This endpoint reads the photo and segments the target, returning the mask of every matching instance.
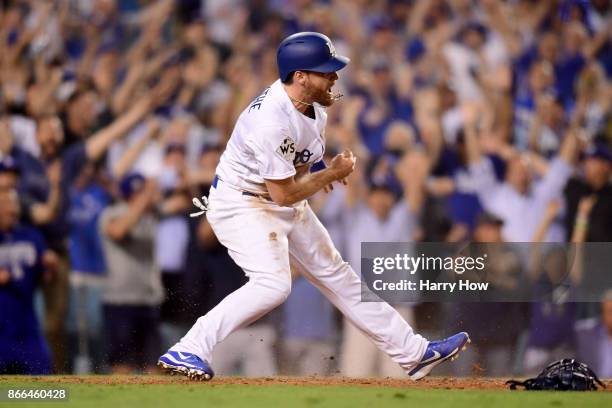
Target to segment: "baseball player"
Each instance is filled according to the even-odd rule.
[[[229,295],[205,316],[200,317],[184,337],[165,354],[159,358],[158,365],[174,373],[178,372],[197,380],[210,380],[214,375],[210,364],[213,347],[234,331],[255,321],[285,301],[291,290],[291,268],[298,270],[309,280],[359,329],[406,371],[409,377],[416,380],[428,374],[434,366],[457,355],[469,340],[468,334],[463,332],[440,341],[429,341],[415,333],[395,309],[383,302],[361,302],[361,280],[335,248],[328,233],[312,211],[306,199],[335,182],[346,182],[346,178],[355,168],[355,157],[349,149],[334,157],[322,171],[310,172],[310,167],[323,159],[325,142],[326,108],[334,103],[333,85],[338,78],[337,72],[348,64],[349,59],[337,54],[329,38],[319,33],[302,32],[290,36],[281,42],[277,52],[277,62],[280,78],[255,99],[240,115],[217,168],[206,206],[208,220],[218,239],[249,278],[246,284]]]

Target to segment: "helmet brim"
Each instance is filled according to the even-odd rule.
[[[349,57],[341,56],[335,56],[329,60],[324,63],[317,66],[306,69],[303,70],[310,71],[322,73],[326,73],[335,72],[340,70],[347,66],[350,61]]]

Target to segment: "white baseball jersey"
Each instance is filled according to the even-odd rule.
[[[250,104],[240,115],[217,168],[217,174],[223,182],[237,189],[259,193],[267,193],[267,188],[263,179],[281,180],[296,175],[296,168],[320,161],[323,157],[325,144],[324,133],[327,117],[325,110],[322,106],[314,104],[315,119],[310,118],[297,110],[284,89],[280,80],[277,80]]]

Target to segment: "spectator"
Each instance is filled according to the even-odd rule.
[[[99,118],[98,105],[100,103],[98,95],[94,88],[88,85],[84,85],[73,93],[67,101],[65,109],[65,114],[61,116],[65,146],[70,146],[75,143],[85,140],[92,132],[96,123]]]
[[[14,166],[15,174],[19,176],[15,178],[15,188],[19,191],[22,211],[21,216],[23,221],[39,226],[43,226],[52,222],[57,215],[60,206],[61,186],[61,162],[55,159],[46,169],[42,168],[40,162],[33,156],[15,143],[15,136],[4,118],[0,123],[0,137],[3,141],[0,147],[0,152],[6,165]],[[47,179],[41,181],[40,177]]]
[[[189,233],[189,226],[185,214],[187,209],[191,207],[186,152],[187,148],[185,144],[174,141],[186,141],[186,127],[179,127],[177,132],[177,123],[186,125],[189,123],[175,121],[164,130],[165,147],[164,156],[158,178],[158,182],[164,199],[161,211],[163,215],[156,230],[155,251],[156,264],[161,268],[162,279],[166,293],[166,297],[161,309],[162,326],[161,327],[164,344],[174,344],[179,338],[179,333],[182,329],[179,323],[185,321],[185,313],[189,306],[185,301],[186,288],[184,283]],[[116,178],[121,178],[127,173],[134,170],[144,155],[151,152],[150,147],[159,148],[160,121],[152,117],[147,123],[145,133],[128,148],[116,162],[112,172]]]
[[[154,242],[157,220],[150,210],[155,200],[156,186],[139,174],[131,174],[124,177],[120,185],[122,200],[104,211],[100,217],[99,225],[108,273],[108,277],[102,297],[104,305],[104,318],[106,327],[113,328],[108,333],[109,355],[108,360],[113,373],[127,373],[137,370],[150,370],[161,348],[159,307],[164,297],[159,268],[155,263],[154,254]]]
[[[70,258],[70,297],[68,309],[67,328],[70,339],[76,342],[77,355],[73,365],[75,373],[84,374],[91,372],[95,369],[99,373],[103,363],[103,324],[101,296],[106,272],[106,268],[100,235],[97,227],[100,214],[111,202],[111,197],[104,187],[104,183],[99,162],[86,164],[70,191],[70,205],[67,216],[70,227],[68,243]]]
[[[500,302],[491,302],[468,303],[458,303],[450,314],[448,324],[459,330],[464,330],[472,333],[474,346],[468,349],[456,365],[455,374],[464,375],[482,374],[497,377],[512,374],[515,363],[517,340],[525,325],[524,305],[520,303]],[[504,243],[502,234],[504,221],[492,214],[485,212],[478,217],[473,234],[473,249],[487,253],[487,282],[492,283],[488,293],[494,301],[496,292],[502,295],[507,289],[511,292],[517,289],[519,282],[518,278],[522,268],[520,257],[513,248]],[[469,278],[466,274],[461,276]]]
[[[19,225],[19,205],[17,192],[13,189],[4,190],[0,190],[0,308],[3,312],[0,318],[0,374],[48,375],[51,371],[51,364],[49,351],[34,310],[34,292],[45,275],[51,271],[56,260],[54,255],[48,251],[40,233],[31,227]]]
[[[409,95],[400,95],[392,82],[392,72],[389,59],[371,59],[367,68],[358,78],[356,85],[361,88],[358,92],[365,95],[365,105],[358,118],[358,128],[363,142],[374,155],[380,155],[384,150],[383,142],[386,131],[396,120],[401,119],[405,121],[411,120],[413,109]]]
[[[566,225],[567,233],[570,238],[573,234],[576,217],[578,213],[578,203],[584,198],[594,194],[597,198],[594,208],[589,213],[585,222],[588,227],[587,242],[612,242],[612,186],[610,179],[612,172],[612,154],[606,144],[598,143],[586,151],[585,157],[581,167],[583,171],[581,177],[572,178],[565,189],[565,198],[567,202]]]
[[[589,365],[597,374],[601,378],[608,378],[612,377],[612,295],[611,291],[607,291],[600,304],[600,317],[581,322],[577,327],[578,351],[578,359]]]
[[[531,123],[529,138],[530,150],[546,157],[551,157],[558,152],[563,137],[563,133],[566,127],[565,113],[560,99],[556,99],[549,95],[541,95],[536,100],[536,113]]]
[[[612,221],[611,190],[610,177],[612,173],[612,155],[607,145],[596,140],[595,144],[586,150],[581,168],[581,174],[570,180],[565,191],[565,197],[567,205],[566,226],[572,237],[577,233],[585,233],[584,242],[609,242],[612,237],[609,226]],[[581,303],[577,314],[582,318],[591,317],[598,314],[599,310],[597,303]],[[583,285],[593,292],[600,294],[607,289],[593,280],[597,275],[593,273],[586,273]],[[601,271],[602,260],[598,257],[585,256],[582,267],[586,271]],[[592,211],[580,216],[580,203],[585,199],[593,195],[595,199]],[[570,220],[569,216],[581,222]]]
[[[570,248],[565,249],[554,246],[540,244],[558,213],[560,209],[559,201],[553,201],[549,205],[545,216],[535,234],[530,254],[529,277],[534,286],[535,301],[530,304],[530,317],[529,332],[523,366],[524,372],[528,375],[535,375],[549,362],[570,356],[574,353],[575,341],[573,334],[573,328],[577,315],[577,307],[572,298],[576,286],[580,284],[582,277],[583,247],[576,246],[576,259],[572,264],[569,258]],[[583,245],[586,229],[581,222],[588,217],[594,203],[594,197],[589,197],[582,201],[577,221],[581,226],[573,235],[572,242],[578,245]],[[559,293],[559,288],[568,288],[564,291]]]
[[[68,256],[65,240],[68,231],[66,219],[69,206],[70,188],[84,165],[89,161],[95,161],[103,156],[111,143],[122,137],[155,106],[155,100],[152,93],[148,93],[135,102],[129,110],[106,127],[84,139],[77,140],[66,148],[63,144],[65,140],[61,125],[55,116],[46,116],[40,120],[37,129],[37,138],[41,147],[40,163],[36,166],[28,167],[22,178],[36,178],[43,189],[47,182],[44,169],[54,160],[60,160],[62,165],[60,186],[62,200],[60,200],[57,216],[52,217],[42,230],[49,246],[60,255],[60,266],[57,274],[52,281],[46,283],[44,289],[46,308],[46,333],[53,351],[55,371],[64,372],[66,360],[64,356],[65,341],[63,328],[67,310],[69,265]]]
[[[545,96],[550,101],[550,95],[554,94],[552,87],[554,83],[554,71],[552,66],[549,61],[541,60],[533,63],[529,69],[527,82],[525,86],[517,86],[514,102],[514,141],[521,151],[528,149],[531,134],[531,147],[534,147],[535,142],[539,142],[540,121],[537,115],[537,102],[540,101],[540,113],[542,113]],[[555,139],[555,148],[558,148],[558,140]],[[535,120],[539,120],[537,126],[533,126]],[[558,117],[553,119],[558,121]]]
[[[507,63],[507,54],[506,47],[497,34],[480,23],[475,21],[469,21],[464,25],[458,35],[460,41],[454,42],[449,42],[442,50],[451,71],[451,87],[456,89],[458,98],[461,102],[482,100],[484,91],[495,90],[508,90],[510,80],[510,73]]]
[[[164,216],[160,220],[157,228],[155,250],[156,263],[161,269],[163,283],[166,293],[166,298],[161,309],[162,327],[166,333],[164,341],[168,348],[177,342],[185,328],[175,323],[184,321],[185,310],[190,306],[185,301],[185,272],[189,239],[189,226],[185,214],[192,206],[187,176],[186,148],[184,144],[170,144],[166,145],[162,171],[158,180],[160,188],[165,200]]]
[[[426,187],[432,197],[445,199],[445,209],[450,219],[455,226],[460,226],[471,231],[475,226],[476,218],[483,210],[477,195],[467,164],[467,156],[464,131],[459,130],[454,148],[450,146],[445,148],[441,154],[438,163],[432,171],[432,176],[428,179]]]
[[[429,167],[429,162],[426,155],[417,150],[406,154],[398,171],[398,177],[405,187],[403,199],[397,200],[396,190],[388,182],[379,184],[372,182],[368,188],[357,178],[361,176],[357,172],[349,186],[346,198],[349,210],[344,212],[343,219],[345,229],[347,261],[360,273],[361,259],[361,243],[366,241],[389,242],[402,242],[413,241],[416,235],[417,223],[424,196],[423,187]],[[341,353],[340,370],[343,375],[355,377],[366,377],[375,373],[386,376],[400,376],[404,373],[386,356],[380,353],[373,345],[369,343],[363,334],[345,320]],[[395,306],[406,320],[414,324],[414,313],[412,307],[404,305]]]
[[[335,365],[335,341],[337,332],[333,307],[325,297],[304,278],[298,275],[293,284],[292,292],[287,300],[283,305],[283,323],[282,327],[283,341],[283,363],[286,373],[290,375],[306,376],[319,375],[330,375]]]
[[[473,112],[466,124],[466,140],[470,173],[476,185],[477,193],[484,209],[501,218],[504,222],[503,232],[504,240],[511,242],[528,242],[532,239],[535,229],[541,220],[550,201],[556,198],[560,198],[564,187],[572,173],[572,164],[577,153],[578,140],[574,132],[570,132],[566,135],[562,146],[558,155],[544,171],[540,180],[532,182],[532,175],[525,159],[517,155],[510,156],[506,170],[505,181],[501,183],[497,181],[491,163],[488,159],[481,156],[480,149],[477,139]],[[563,235],[558,231],[550,230],[546,239],[559,241],[563,240]]]

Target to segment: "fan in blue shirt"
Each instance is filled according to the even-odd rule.
[[[104,274],[106,270],[99,232],[97,225],[99,216],[102,212],[111,202],[111,197],[107,192],[94,178],[95,169],[93,164],[89,163],[85,167],[70,190],[70,202],[67,216],[69,225],[69,248],[71,267],[73,271],[98,275]]]
[[[50,374],[50,357],[47,345],[41,333],[34,309],[33,300],[35,291],[44,269],[43,264],[46,248],[43,238],[39,232],[30,227],[18,225],[19,213],[18,197],[15,190],[0,191],[0,374]]]

